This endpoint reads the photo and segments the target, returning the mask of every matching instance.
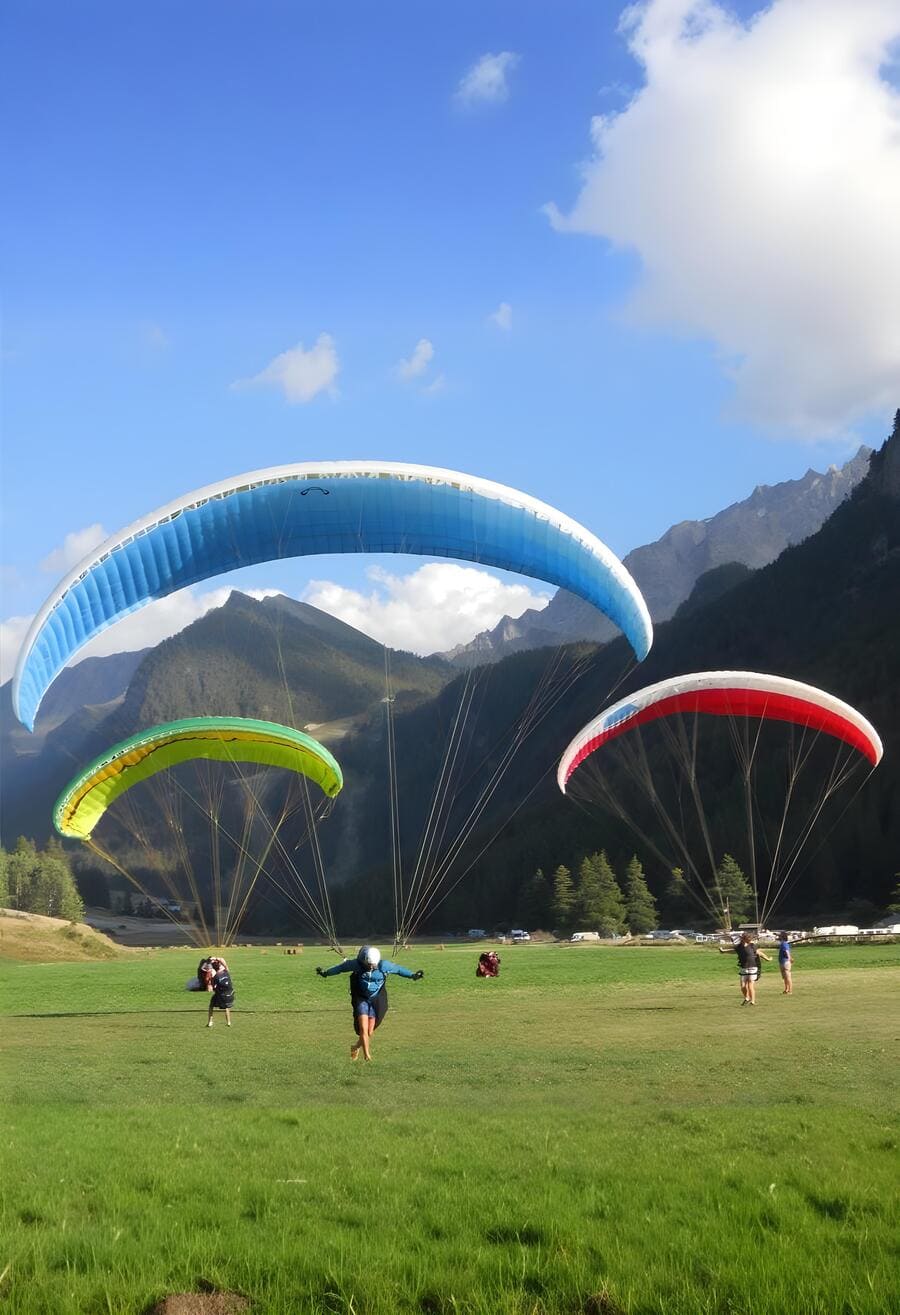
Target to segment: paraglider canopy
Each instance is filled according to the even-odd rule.
[[[601,808],[605,815],[625,823],[676,881],[727,926],[733,909],[751,899],[758,923],[763,923],[802,872],[801,855],[807,854],[829,800],[878,765],[884,752],[878,733],[861,713],[830,693],[787,677],[744,671],[712,671],[671,677],[622,698],[587,723],[568,745],[557,768],[558,788],[584,806]],[[748,869],[747,878],[733,856],[735,849]]]
[[[652,644],[652,626],[645,602],[624,565],[595,535],[551,506],[506,486],[449,470],[403,463],[347,461],[293,464],[244,474],[187,494],[107,539],[61,581],[34,619],[19,656],[12,691],[15,715],[30,729],[47,688],[74,654],[102,630],[144,605],[197,582],[251,564],[312,554],[357,552],[404,553],[461,559],[516,572],[566,588],[597,607],[622,629],[640,660]]]
[[[623,698],[588,723],[572,740],[560,760],[557,776],[558,786],[564,794],[571,776],[582,762],[607,742],[639,726],[676,713],[697,713],[733,717],[752,717],[787,722],[840,739],[863,754],[874,767],[880,762],[884,750],[879,736],[870,723],[854,708],[820,689],[785,677],[738,671],[718,671],[671,677]]]
[[[304,775],[318,785],[329,799],[337,795],[343,786],[341,768],[325,747],[304,733],[282,725],[247,718],[205,717],[187,719],[156,726],[114,746],[95,760],[66,787],[55,804],[53,818],[55,828],[62,836],[87,839],[110,804],[135,784],[176,765],[198,759],[279,767]]]

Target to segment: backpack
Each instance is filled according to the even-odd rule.
[[[226,970],[220,970],[213,979],[213,988],[215,1003],[220,1007],[229,1008],[234,1004],[235,993],[232,981],[229,974]]]

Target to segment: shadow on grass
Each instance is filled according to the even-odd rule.
[[[648,1012],[652,1013],[665,1012],[676,1012],[680,1007],[676,1005],[650,1006],[634,1005],[622,1005],[618,1007],[624,1012]]]
[[[6,1013],[3,1017],[13,1019],[57,1019],[103,1017],[139,1017],[180,1015],[189,1016],[200,1016],[205,1011],[196,1007],[192,1008],[183,1007],[176,1009],[95,1010],[52,1012]],[[231,1008],[234,1016],[314,1015],[344,1013],[342,1008],[333,1007],[322,1009],[242,1009]]]

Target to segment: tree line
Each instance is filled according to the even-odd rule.
[[[13,850],[9,851],[0,848],[0,907],[73,921],[81,920],[84,913],[84,905],[75,883],[68,857],[58,840],[50,839],[42,851],[29,839],[20,836]]]
[[[575,930],[597,931],[604,935],[644,934],[659,928],[661,915],[673,926],[681,925],[697,917],[698,905],[688,886],[681,868],[673,869],[658,900],[648,885],[642,863],[636,854],[631,857],[620,880],[605,853],[605,849],[578,859],[574,872],[564,864],[557,866],[550,879],[540,867],[524,886],[520,896],[519,906],[523,922],[533,927],[550,927],[567,934]],[[731,855],[725,854],[717,870],[713,890],[714,899],[733,925],[748,919],[753,905],[753,892],[739,865]]]

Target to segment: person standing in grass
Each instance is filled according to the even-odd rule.
[[[235,1000],[235,993],[231,977],[227,967],[222,966],[215,972],[209,988],[212,992],[209,1004],[207,1028],[213,1027],[213,1010],[218,1009],[225,1012],[226,1026],[231,1027],[231,1019],[230,1012]]]
[[[736,944],[719,947],[719,953],[736,953],[738,957],[740,986],[742,997],[742,1005],[755,1005],[755,987],[760,975],[760,959],[771,961],[770,956],[756,947],[749,932],[743,932]]]
[[[784,985],[783,994],[792,995],[792,961],[791,946],[787,932],[780,932],[778,952],[779,956],[779,967]]]
[[[381,958],[380,950],[372,946],[362,946],[355,959],[348,959],[327,969],[317,967],[315,971],[322,978],[350,972],[350,994],[357,1040],[350,1047],[351,1060],[357,1060],[361,1049],[367,1062],[372,1059],[370,1043],[373,1031],[383,1019],[388,1007],[386,987],[387,975],[394,974],[419,982],[425,974],[420,970],[415,971]]]

